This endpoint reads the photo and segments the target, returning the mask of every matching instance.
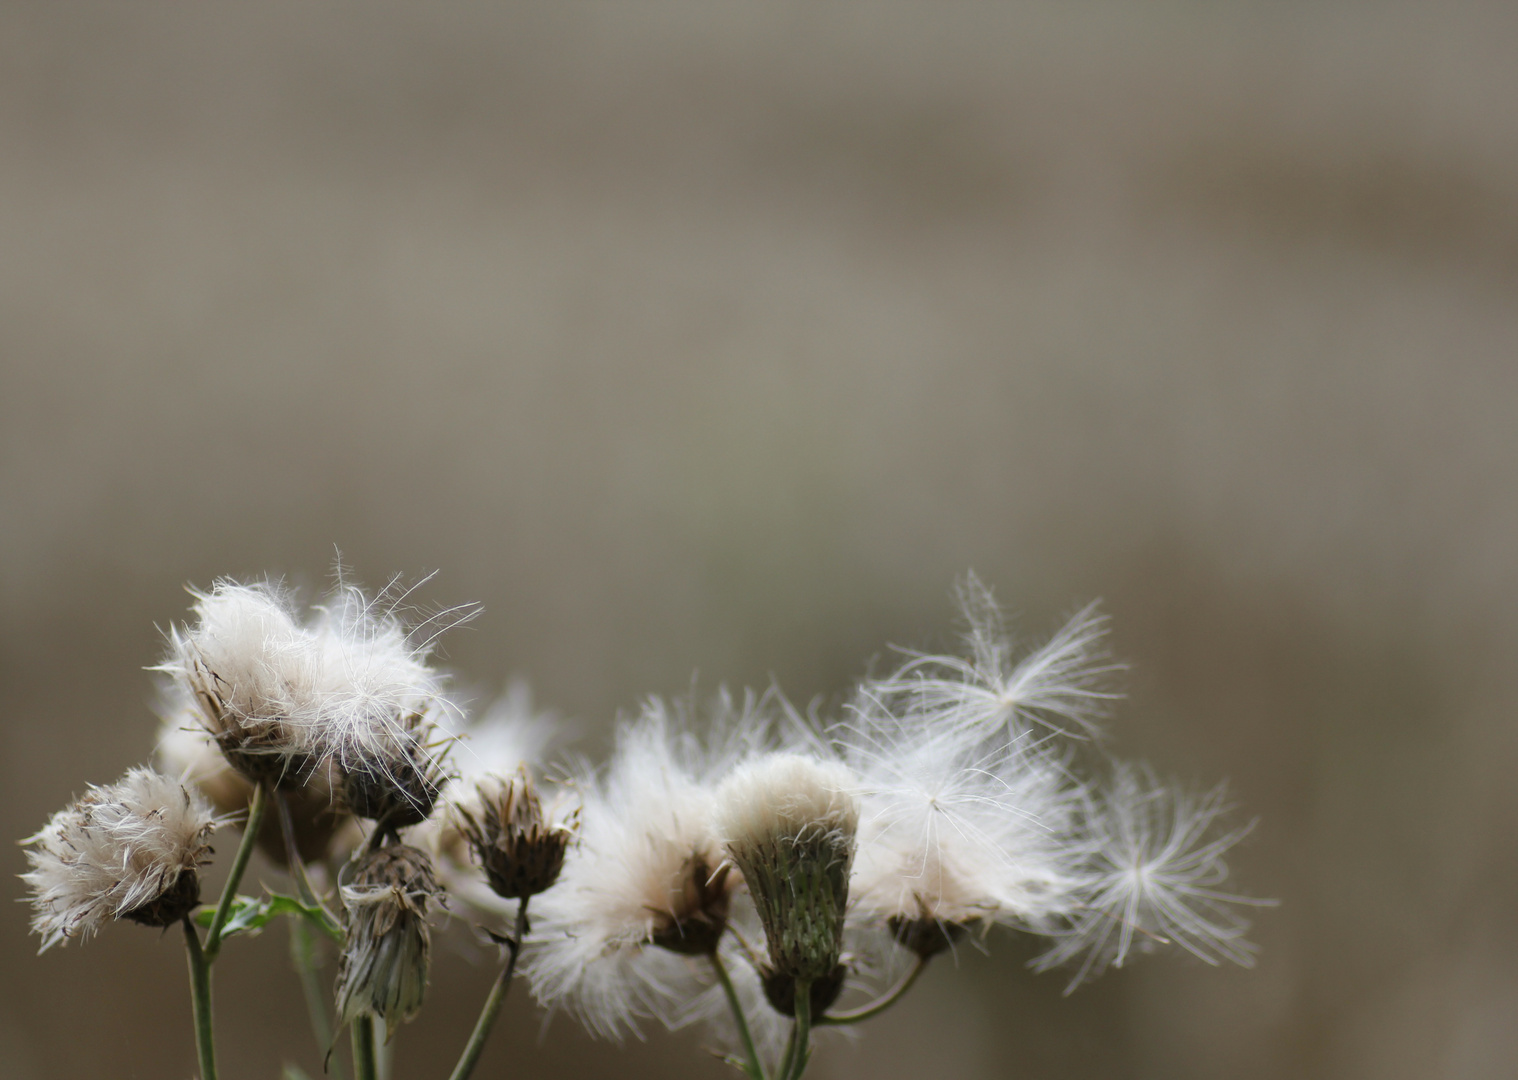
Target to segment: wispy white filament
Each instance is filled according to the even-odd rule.
[[[973,575],[968,575],[960,589],[962,611],[969,625],[965,640],[969,656],[918,654],[890,677],[867,684],[872,695],[912,711],[934,727],[955,727],[989,740],[1004,728],[1009,737],[1017,737],[1032,723],[1065,735],[1095,734],[1098,722],[1118,694],[1111,689],[1112,678],[1122,667],[1108,660],[1100,647],[1106,632],[1106,619],[1093,603],[1082,610],[1045,644],[1016,661],[1000,612],[989,590]]]
[[[1221,787],[1197,798],[1159,783],[1147,770],[1130,765],[1119,765],[1110,788],[1092,800],[1085,820],[1094,845],[1081,909],[1072,916],[1070,928],[1035,965],[1041,970],[1083,957],[1069,988],[1101,973],[1108,966],[1121,967],[1130,955],[1172,942],[1211,965],[1228,960],[1247,967],[1253,964],[1255,947],[1243,938],[1249,926],[1236,907],[1271,903],[1218,890],[1228,873],[1223,857],[1249,830],[1248,826],[1214,836],[1215,821],[1225,809]]]

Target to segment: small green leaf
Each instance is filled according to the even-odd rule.
[[[261,899],[239,895],[233,900],[227,921],[222,932],[223,939],[242,933],[257,933],[272,920],[285,915],[298,915],[304,917],[323,933],[340,945],[345,937],[341,928],[321,907],[310,907],[293,897],[272,893]],[[204,906],[195,915],[196,924],[209,928],[214,918],[214,908]]]
[[[283,1067],[281,1080],[310,1080],[309,1076],[306,1072],[295,1065],[287,1062]]]

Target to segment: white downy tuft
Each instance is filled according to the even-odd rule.
[[[1028,737],[988,744],[963,727],[933,723],[933,717],[917,713],[895,717],[877,701],[861,697],[849,718],[829,731],[843,760],[859,778],[861,795],[859,842],[852,886],[855,914],[868,921],[891,924],[904,934],[909,926],[935,924],[948,936],[977,922],[996,921],[1034,930],[1072,909],[1085,853],[1074,826],[1083,789],[1051,750]]]
[[[219,823],[203,800],[181,784],[147,768],[135,768],[113,785],[91,786],[85,795],[53,816],[45,827],[24,841],[31,870],[21,876],[33,892],[32,930],[43,937],[42,950],[72,938],[88,939],[110,920],[124,917],[156,926],[168,925],[193,909],[199,898],[198,870],[210,852],[205,840]]]
[[[710,967],[700,958],[712,948],[726,949],[725,934],[736,877],[725,870],[721,844],[713,827],[713,781],[741,749],[729,743],[712,748],[696,741],[684,718],[660,700],[652,700],[636,721],[620,729],[613,757],[602,774],[583,769],[572,783],[583,800],[579,838],[569,851],[558,884],[533,902],[535,932],[524,956],[525,970],[541,1005],[571,1010],[593,1034],[615,1038],[638,1033],[641,1021],[652,1018],[673,1028],[707,1017],[710,999],[700,993],[711,981]]]

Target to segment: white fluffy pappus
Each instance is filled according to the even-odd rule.
[[[195,624],[170,626],[168,655],[156,669],[169,674],[200,706],[200,720],[240,772],[275,778],[302,767],[310,748],[316,724],[326,709],[329,690],[325,684],[321,645],[316,634],[298,623],[290,595],[274,582],[246,584],[218,579],[209,592],[193,592]]]
[[[930,715],[893,716],[880,702],[862,696],[848,718],[828,731],[838,753],[858,778],[861,809],[857,852],[851,888],[853,915],[880,925],[892,920],[936,923],[946,931],[986,920],[1035,928],[1072,909],[1085,850],[1074,829],[1083,789],[1050,749],[1027,736],[988,744],[967,728],[935,723]]]
[[[524,954],[524,970],[541,1005],[570,1010],[593,1034],[614,1038],[639,1033],[640,1021],[653,1018],[671,1028],[717,1017],[724,1004],[720,996],[707,993],[714,975],[703,954],[716,946],[734,967],[728,925],[737,877],[723,868],[724,856],[713,822],[715,780],[741,757],[764,725],[759,702],[747,697],[740,705],[725,696],[718,699],[714,727],[733,736],[702,743],[690,732],[690,719],[660,700],[649,701],[635,721],[620,728],[614,753],[602,773],[582,768],[573,783],[582,800],[579,838],[569,851],[558,884],[533,901],[534,934]]]
[[[1101,649],[1108,623],[1094,602],[1080,611],[1046,643],[1017,660],[1003,618],[989,589],[970,573],[959,588],[960,608],[969,625],[965,636],[968,658],[944,654],[916,654],[892,675],[866,684],[869,693],[903,711],[910,709],[930,723],[956,726],[987,739],[1004,729],[1014,738],[1034,722],[1065,735],[1093,735],[1111,702],[1121,696],[1110,687],[1122,665],[1112,662]]]
[[[844,764],[790,751],[772,753],[737,767],[723,782],[717,794],[717,827],[728,850],[785,839],[789,840],[836,833],[851,841],[859,824],[858,777]]]
[[[1221,786],[1198,798],[1161,783],[1145,768],[1123,763],[1116,768],[1110,788],[1094,794],[1085,813],[1093,844],[1080,909],[1072,915],[1069,929],[1056,937],[1054,946],[1033,964],[1040,971],[1083,957],[1066,993],[1111,966],[1121,967],[1131,954],[1174,943],[1212,966],[1227,960],[1248,967],[1253,965],[1255,947],[1244,938],[1249,924],[1236,910],[1237,906],[1270,906],[1275,901],[1255,899],[1218,890],[1228,873],[1223,856],[1249,832],[1251,825],[1213,836],[1215,822],[1226,809]]]
[[[324,688],[332,700],[318,728],[319,750],[337,757],[341,766],[349,756],[382,756],[393,748],[395,741],[414,732],[419,717],[440,725],[449,736],[459,711],[443,696],[443,678],[429,664],[432,648],[440,634],[473,618],[478,609],[468,606],[450,609],[411,629],[399,617],[401,597],[391,598],[387,590],[370,599],[358,586],[341,583],[332,597],[317,609],[312,629],[320,642]]]
[[[297,787],[314,768],[331,763],[345,773],[373,778],[378,786],[395,786],[407,799],[421,799],[413,790],[430,787],[409,774],[439,774],[448,739],[448,718],[456,711],[442,694],[442,679],[427,663],[436,634],[473,616],[474,608],[451,608],[423,624],[427,637],[407,628],[396,614],[405,595],[390,597],[388,589],[372,600],[358,587],[342,583],[307,625],[298,621],[291,596],[277,584],[218,580],[209,593],[194,593],[195,624],[170,627],[168,656],[159,667],[199,702],[202,722],[233,766],[253,780]]]
[[[190,911],[199,899],[198,871],[208,855],[207,837],[220,823],[200,796],[177,782],[148,768],[133,768],[116,784],[90,787],[85,795],[54,815],[45,827],[24,841],[31,870],[21,876],[33,892],[32,931],[42,936],[42,950],[75,937],[85,939],[99,931],[108,920],[126,917],[153,925],[167,925]]]

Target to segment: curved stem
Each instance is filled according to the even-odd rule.
[[[794,1031],[795,1041],[789,1073],[783,1076],[782,1080],[799,1080],[808,1064],[810,1054],[809,1041],[811,1026],[811,983],[807,980],[797,979],[795,985],[795,1022]]]
[[[288,868],[299,899],[306,906],[317,909],[333,924],[337,921],[311,886],[303,861],[300,856],[295,835],[293,821],[287,798],[276,790],[274,797],[282,831]]]
[[[204,952],[208,963],[214,962],[219,952],[222,932],[226,923],[241,880],[253,851],[261,827],[268,798],[266,785],[260,784],[255,787],[250,801],[242,839],[235,857],[204,944]]]
[[[508,941],[509,958],[494,983],[468,1042],[458,1062],[450,1076],[450,1080],[468,1080],[482,1053],[492,1027],[502,1007],[527,930],[527,898],[519,899],[514,938]]]
[[[718,951],[714,949],[709,958],[726,997],[740,1036],[747,1060],[746,1071],[752,1080],[767,1080],[758,1056],[745,1015],[735,989],[725,965]]]
[[[350,1030],[354,1072],[356,1080],[376,1080],[377,1073],[373,1019],[369,1014],[363,1014],[353,1020]]]
[[[192,995],[192,1001],[197,1054],[202,1080],[217,1080],[212,1014],[210,962],[203,949],[197,931],[187,914],[182,921],[186,940]]]
[[[927,965],[927,958],[918,957],[914,965],[898,982],[894,987],[872,1003],[847,1012],[826,1015],[815,1021],[819,1025],[844,1025],[856,1023],[872,1018],[887,1009],[903,996],[910,989]]]

